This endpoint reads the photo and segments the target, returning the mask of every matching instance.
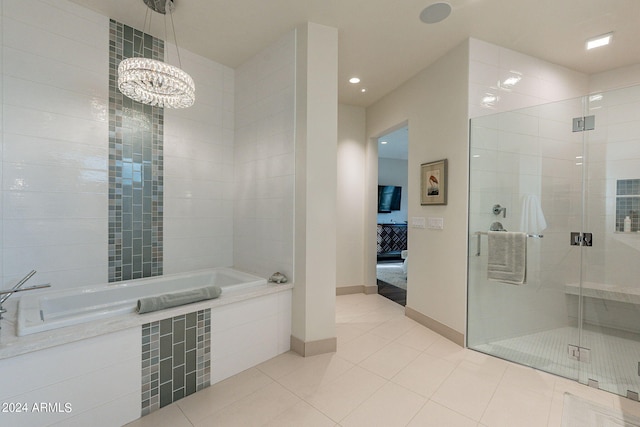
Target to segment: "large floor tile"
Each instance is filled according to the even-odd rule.
[[[344,418],[359,405],[371,396],[387,382],[384,379],[377,375],[357,366],[355,366],[339,378],[321,387],[314,393],[305,399],[309,403],[336,422],[340,422]]]
[[[191,421],[199,420],[208,416],[266,386],[273,383],[272,379],[257,369],[251,368],[178,401],[176,403]]]
[[[370,331],[371,333],[382,337],[394,340],[398,338],[413,329],[422,326],[402,314],[400,317],[395,317],[390,320],[385,322]]]
[[[336,330],[337,344],[338,348],[354,339],[359,337],[363,335],[373,328],[362,326],[356,323],[336,323]]]
[[[477,366],[465,361],[463,361],[447,378],[432,396],[431,399],[435,402],[479,422],[491,399],[497,387],[499,379],[483,374]]]
[[[416,349],[392,342],[362,361],[362,362],[358,365],[377,374],[386,379],[390,379],[417,357],[421,354]]]
[[[396,426],[401,427],[406,425],[421,408],[426,403],[426,399],[421,396],[393,383],[387,383],[359,406],[344,419],[339,424],[344,427],[379,426],[392,427]]]
[[[429,400],[415,416],[407,426],[408,427],[477,427],[477,422],[450,409]]]
[[[278,379],[304,366],[308,361],[308,360],[295,352],[289,351],[273,358],[256,366],[257,369],[274,379]]]
[[[266,427],[332,427],[337,426],[335,422],[307,403],[302,401],[285,411],[271,421],[264,425]]]
[[[392,381],[427,398],[431,397],[438,388],[453,371],[457,367],[454,363],[428,355],[423,353],[410,363],[395,376]]]
[[[552,394],[544,395],[528,389],[525,387],[519,387],[508,384],[500,384],[496,390],[490,402],[481,419],[481,423],[493,427],[511,427],[516,425],[520,427],[534,427],[545,426],[548,422],[552,399]]]
[[[288,410],[301,401],[298,397],[277,383],[273,383],[229,405],[209,416],[203,419],[193,422],[195,427],[235,427],[239,426],[246,427],[256,427],[261,426],[273,420]]]
[[[337,354],[341,357],[353,363],[357,364],[378,351],[391,342],[390,339],[381,337],[370,333],[367,333],[345,344],[337,349]]]
[[[126,427],[192,427],[192,425],[177,405],[173,404],[164,407],[126,425]]]
[[[417,327],[409,330],[396,339],[396,342],[416,349],[422,351],[424,351],[438,340],[442,338],[440,335],[421,325]]]
[[[466,349],[443,337],[440,337],[424,351],[426,353],[436,357],[448,360],[457,364],[466,359],[467,353],[472,350]]]
[[[506,370],[500,383],[514,386],[522,389],[526,389],[549,397],[553,395],[556,379],[557,377],[547,373],[528,367],[512,364]]]
[[[325,354],[304,358],[304,364],[278,380],[279,383],[300,397],[305,397],[314,393],[321,387],[335,380],[354,367],[354,364],[338,356],[334,353]]]

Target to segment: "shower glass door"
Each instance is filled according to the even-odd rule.
[[[640,88],[631,88],[471,119],[470,130],[470,171],[467,346],[476,350],[624,395],[640,390],[638,378],[640,315],[640,239],[638,215],[640,211],[640,108]],[[488,230],[501,227],[508,231],[526,233],[526,281],[521,284],[489,278]],[[579,127],[586,123],[586,131]]]
[[[587,358],[580,361],[579,381],[583,383],[590,383],[602,389],[635,399],[640,391],[640,196],[640,86],[589,95],[585,101],[586,113],[595,117],[594,129],[584,132],[585,149],[584,160],[584,231],[592,233],[592,246],[582,246],[581,301],[580,314],[581,328],[580,345],[586,350]]]

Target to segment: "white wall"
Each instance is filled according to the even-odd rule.
[[[308,23],[296,28],[296,113],[295,146],[296,171],[295,184],[295,285],[293,297],[292,336],[303,343],[330,343],[322,352],[335,351],[336,240],[337,160],[337,140],[338,104],[337,100],[338,38],[337,29],[313,23]]]
[[[234,158],[234,70],[210,60],[181,49],[182,66],[196,82],[196,103],[188,109],[164,109],[164,274],[168,274],[212,267],[233,266],[233,242]],[[168,62],[178,65],[174,46],[166,45]]]
[[[471,118],[494,113],[513,110],[565,99],[574,98],[585,94],[588,86],[588,76],[561,66],[483,41],[473,38],[469,40],[470,51],[469,68],[469,117]],[[509,84],[508,78],[517,80],[516,84]],[[495,101],[486,98],[493,97]]]
[[[3,74],[4,146],[2,161],[3,237],[2,282],[21,276],[33,269],[39,270],[34,281],[49,282],[60,288],[107,281],[108,149],[108,19],[67,1],[52,2],[3,0]]]
[[[366,168],[365,158],[366,150],[365,122],[365,108],[340,104],[338,110],[337,183],[337,246],[336,250],[337,268],[337,287],[356,286],[364,285],[364,226],[363,221],[365,205],[365,195],[363,190],[365,186]]]
[[[408,220],[408,196],[407,192],[408,176],[408,161],[400,159],[379,158],[378,165],[378,185],[392,185],[402,187],[400,210],[387,213],[378,213],[377,218],[377,223],[403,223]]]
[[[408,189],[407,193],[409,217],[444,217],[444,230],[416,229],[408,227],[408,285],[407,306],[460,333],[465,333],[466,264],[467,160],[468,120],[468,43],[464,42],[397,89],[367,109],[367,133],[370,151],[377,153],[377,143],[374,139],[395,126],[408,120],[409,136]],[[449,158],[449,197],[447,206],[420,206],[420,163]],[[375,272],[376,208],[372,199],[377,190],[377,180],[368,182],[369,201],[367,211],[367,269]],[[367,167],[377,168],[370,155]]]
[[[2,203],[2,284],[22,276],[32,269],[39,270],[34,282],[51,282],[56,289],[106,282],[108,261],[108,125],[109,19],[68,1],[3,0],[2,34],[3,110]],[[234,71],[181,49],[183,66],[196,80],[196,103],[190,110],[165,110],[164,163],[164,261],[165,273],[232,264],[233,245],[232,236]],[[170,63],[176,59],[173,47],[168,46]]]
[[[234,249],[234,266],[267,278],[277,270],[293,280],[293,215],[295,166],[294,149],[295,33],[292,31],[245,63],[236,70],[236,106],[234,215],[235,219],[233,231]]]
[[[467,239],[468,118],[579,96],[587,91],[588,78],[580,73],[478,40],[470,39],[367,110],[367,136],[374,137],[408,118],[410,135],[409,150],[409,217],[444,217],[444,231],[409,229],[409,254],[415,254],[425,261],[416,266],[409,261],[408,285],[408,306],[432,319],[461,333],[465,332]],[[449,158],[449,201],[447,206],[419,206],[419,164],[442,158]],[[534,149],[547,142],[535,140],[535,144],[531,147],[528,135],[510,134],[514,149],[501,161],[508,165],[526,163],[528,153],[521,149]],[[496,188],[491,195],[472,206],[472,212],[483,216],[496,202],[508,206],[508,212],[514,212],[517,204],[510,195],[505,202],[493,201],[500,190]],[[564,165],[556,164],[553,159],[545,164],[538,162],[531,166],[539,178],[533,178],[529,191],[540,190],[540,170],[547,174],[550,167],[561,169]],[[502,83],[509,77],[520,77],[519,83],[508,88]],[[496,97],[491,105],[482,101],[488,94]],[[372,245],[373,230],[367,229],[368,245]],[[374,268],[369,253],[367,270]],[[374,164],[370,155],[367,163],[370,168]],[[485,218],[490,220],[496,217],[488,213]],[[374,190],[370,185],[369,194]]]
[[[592,93],[623,88],[640,84],[640,63],[595,74],[589,76],[589,93]]]

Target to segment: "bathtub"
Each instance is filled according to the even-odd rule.
[[[121,315],[135,312],[136,304],[139,298],[192,289],[215,284],[222,289],[221,299],[226,294],[233,294],[246,289],[266,285],[266,279],[228,268],[216,268],[192,272],[146,278],[114,283],[95,285],[65,290],[54,290],[24,295],[20,298],[18,306],[16,332],[18,336],[22,336]]]

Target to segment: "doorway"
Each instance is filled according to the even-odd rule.
[[[408,257],[407,248],[407,219],[408,211],[407,194],[408,172],[408,126],[405,125],[378,138],[378,186],[377,209],[377,254],[376,273],[378,293],[402,305],[406,305]]]

